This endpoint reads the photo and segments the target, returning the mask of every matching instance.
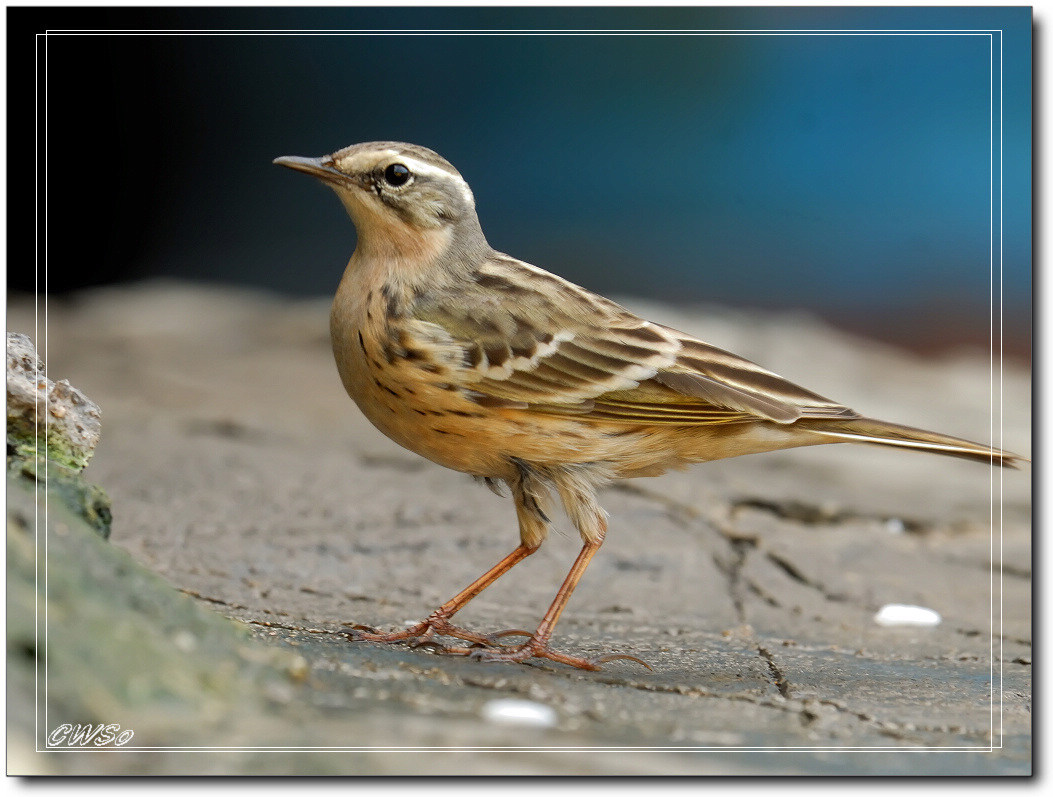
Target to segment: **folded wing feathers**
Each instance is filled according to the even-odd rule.
[[[472,390],[509,402],[524,402],[532,406],[554,404],[550,411],[627,422],[679,424],[735,423],[759,418],[785,424],[804,418],[856,418],[856,413],[799,387],[746,360],[645,322],[638,326],[612,326],[606,330],[562,331],[547,340],[536,340],[532,349],[491,364],[485,350],[476,363]],[[697,399],[699,403],[679,403],[651,400],[614,402],[604,399],[605,394],[630,391],[649,379],[687,398]],[[577,405],[589,400],[596,400],[588,409]]]
[[[519,398],[534,403],[567,405],[595,398],[605,393],[636,388],[641,381],[654,377],[662,367],[666,367],[674,362],[675,350],[673,343],[666,344],[665,351],[659,348],[646,348],[599,334],[565,333],[556,337],[559,341],[554,348],[538,348],[528,357],[518,357],[503,364],[500,371],[494,369],[488,362],[477,367],[484,379],[472,386],[476,390],[510,398]]]
[[[859,415],[850,409],[796,385],[748,360],[678,333],[682,347],[676,370],[669,374],[660,374],[657,379],[673,389],[718,405],[747,412],[780,423],[791,423],[801,418],[853,418]]]
[[[781,423],[790,423],[800,418],[800,410],[796,407],[722,383],[698,373],[674,372],[667,372],[657,375],[656,381],[685,395],[696,397],[708,403],[744,412]]]
[[[623,308],[551,274],[500,255],[479,271],[481,287],[523,286],[514,271],[526,268],[547,290],[520,296],[517,303],[478,318],[448,317],[441,304],[431,306],[415,335],[445,372],[453,371],[470,398],[488,406],[524,408],[601,420],[644,423],[697,424],[729,423],[763,419],[785,424],[804,418],[858,418],[853,411],[800,387],[744,359],[679,332],[639,318]]]

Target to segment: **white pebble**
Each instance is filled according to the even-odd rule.
[[[919,606],[900,604],[886,604],[874,615],[874,621],[878,624],[884,626],[935,626],[941,623],[942,619],[939,613],[931,609]]]
[[[483,706],[482,717],[488,721],[500,724],[519,725],[535,727],[555,727],[557,720],[556,712],[549,706],[531,701],[512,699],[500,699],[490,701]]]
[[[894,534],[903,534],[906,530],[906,525],[900,518],[890,518],[885,521],[885,528],[887,532]]]

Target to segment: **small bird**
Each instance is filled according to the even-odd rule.
[[[430,149],[397,141],[356,144],[320,158],[281,156],[273,162],[316,177],[334,190],[356,226],[358,241],[335,295],[329,322],[336,364],[346,391],[377,429],[402,446],[446,467],[475,476],[499,495],[506,484],[516,507],[521,542],[506,557],[418,624],[399,632],[381,633],[360,625],[348,633],[352,639],[427,645],[488,661],[519,662],[538,657],[589,670],[615,658],[640,660],[624,654],[587,659],[554,650],[549,643],[559,617],[607,532],[607,514],[598,503],[596,490],[615,479],[655,475],[693,463],[793,447],[847,441],[915,449],[1011,467],[1022,457],[961,439],[870,418],[794,384],[749,361],[669,327],[642,319],[619,305],[551,273],[492,249],[483,235],[470,186],[450,163]],[[452,625],[451,620],[467,603],[540,546],[548,533],[553,489],[584,544],[537,630],[481,634]],[[436,635],[471,642],[467,647],[439,645]],[[509,634],[529,637],[518,645],[497,642]]]

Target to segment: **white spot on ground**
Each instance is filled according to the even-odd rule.
[[[485,720],[498,724],[514,725],[549,728],[555,726],[557,721],[556,712],[551,707],[537,702],[514,699],[500,699],[487,702],[483,707],[481,714]]]
[[[888,627],[893,626],[935,626],[943,622],[940,614],[934,610],[925,607],[901,604],[886,604],[874,615],[874,621],[879,625]]]
[[[901,534],[906,532],[906,524],[899,518],[890,518],[885,521],[885,527],[886,531],[892,534]]]

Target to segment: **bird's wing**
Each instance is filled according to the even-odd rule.
[[[667,327],[645,321],[620,306],[552,274],[504,256],[496,256],[481,267],[470,285],[455,296],[436,295],[415,306],[405,345],[410,349],[438,352],[448,377],[479,403],[609,422],[691,425],[740,422],[761,419],[787,424],[804,417],[855,417],[853,411],[795,385],[753,363]]]
[[[674,367],[656,375],[655,381],[684,395],[756,415],[779,423],[791,423],[802,418],[849,418],[860,417],[853,410],[797,385],[743,358],[713,346],[673,329],[662,327],[664,331],[674,336],[681,344]]]

